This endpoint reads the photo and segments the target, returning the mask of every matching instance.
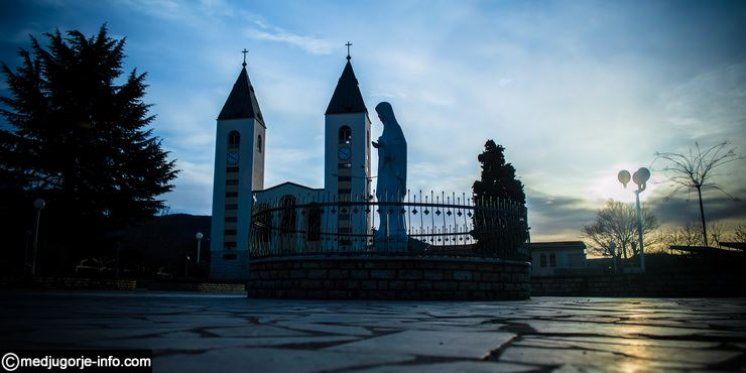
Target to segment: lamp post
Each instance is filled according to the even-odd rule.
[[[640,252],[640,268],[642,272],[645,272],[645,260],[643,234],[643,226],[640,202],[640,195],[646,188],[646,183],[649,179],[651,175],[650,171],[644,167],[640,167],[631,177],[632,181],[639,187],[634,191],[636,198],[636,213],[638,222],[637,227]],[[625,188],[630,179],[630,173],[626,170],[621,170],[618,174],[618,180],[622,183]]]
[[[199,232],[198,231],[195,235],[195,237],[197,241],[197,252],[196,263],[198,264],[200,263],[201,253],[201,240],[202,240],[204,236],[203,233]]]
[[[32,250],[32,257],[31,272],[32,276],[36,276],[36,268],[37,256],[39,233],[40,218],[41,210],[45,207],[46,203],[45,200],[41,198],[37,198],[33,204],[36,211],[35,220],[35,224],[33,241]]]
[[[121,242],[117,240],[116,245],[116,262],[115,275],[115,279],[119,280],[120,270],[120,256]]]
[[[185,274],[184,276],[185,280],[188,279],[188,273],[190,257],[189,255],[185,255]]]

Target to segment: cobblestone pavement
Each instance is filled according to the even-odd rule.
[[[155,372],[306,371],[371,371],[375,372],[414,371],[488,371],[585,370],[628,371],[641,370],[743,370],[746,363],[746,299],[535,298],[528,301],[492,302],[428,302],[253,300],[238,295],[212,295],[181,293],[34,293],[2,292],[0,296],[0,345],[4,349],[41,348],[145,348],[154,350],[154,368]]]

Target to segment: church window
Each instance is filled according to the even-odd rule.
[[[239,132],[234,130],[229,133],[228,138],[228,148],[234,149],[239,147],[240,140],[240,136]]]
[[[550,253],[549,259],[550,263],[550,267],[556,267],[557,265],[556,259],[556,255],[552,253],[551,255]]]
[[[547,265],[547,261],[546,254],[542,253],[541,255],[540,253],[540,267],[546,267]]]
[[[311,203],[309,207],[308,219],[307,238],[308,241],[319,241],[321,234],[321,209],[317,203]]]
[[[263,147],[262,140],[262,136],[260,135],[258,135],[257,142],[257,149],[258,153],[261,153],[262,151],[262,145]]]
[[[350,143],[352,135],[352,132],[350,127],[345,125],[346,126],[342,126],[339,130],[339,143],[341,144]]]
[[[288,195],[282,197],[281,202],[282,212],[280,229],[280,233],[284,234],[293,233],[296,228],[296,211],[295,206],[296,202],[295,197]]]
[[[272,211],[268,211],[269,207],[265,204],[259,204],[257,208],[256,216],[258,216],[256,224],[259,242],[264,243],[270,242],[271,236]]]

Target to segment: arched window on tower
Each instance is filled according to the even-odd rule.
[[[240,140],[240,135],[238,131],[232,130],[228,135],[228,148],[234,149],[239,148]]]
[[[340,127],[339,132],[339,143],[342,144],[350,143],[352,135],[352,132],[350,127],[345,125],[345,126]]]
[[[260,135],[258,135],[257,140],[257,150],[259,154],[260,152],[261,154],[263,145],[262,142],[262,136]]]

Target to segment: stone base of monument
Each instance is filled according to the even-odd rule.
[[[246,287],[249,297],[254,298],[352,299],[444,300],[512,300],[529,299],[530,285],[529,263],[496,259],[444,257],[378,256],[293,256],[252,260],[250,264],[250,278]]]

